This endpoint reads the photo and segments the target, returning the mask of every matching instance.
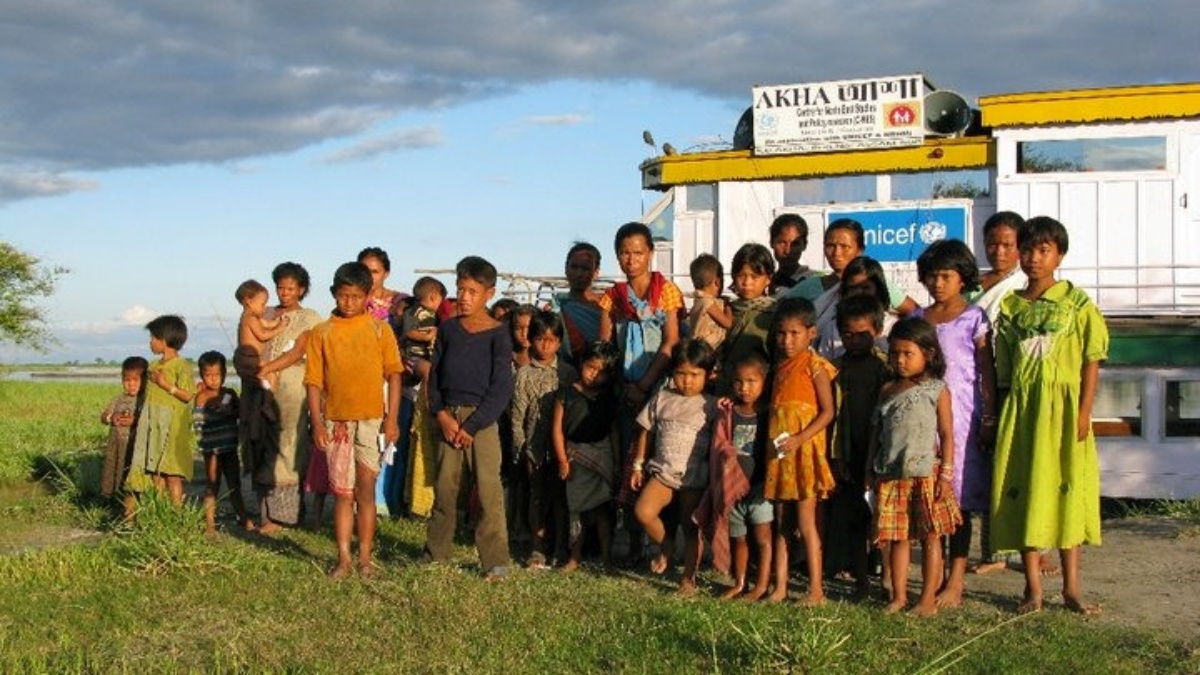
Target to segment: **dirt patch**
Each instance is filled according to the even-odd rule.
[[[1102,530],[1103,546],[1083,548],[1082,579],[1085,598],[1103,607],[1102,615],[1091,620],[1164,632],[1181,639],[1195,642],[1200,633],[1200,598],[1195,594],[1200,582],[1200,527],[1165,518],[1129,518],[1104,521]],[[1023,573],[1015,570],[1005,570],[982,576],[967,575],[967,600],[1004,608],[1015,607],[1025,587]],[[1061,578],[1053,577],[1043,582],[1048,610],[1061,609]]]
[[[0,534],[0,555],[14,555],[56,546],[87,542],[99,539],[102,535],[98,531],[55,525],[23,525],[10,523]]]

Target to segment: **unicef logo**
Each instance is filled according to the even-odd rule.
[[[775,114],[767,112],[768,113],[761,113],[758,117],[758,130],[769,132],[774,132],[778,126],[778,120]]]
[[[919,237],[924,244],[928,245],[946,238],[947,232],[947,225],[936,221],[930,221],[921,226],[919,232]]]

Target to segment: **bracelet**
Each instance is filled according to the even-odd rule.
[[[638,473],[642,472],[644,468],[644,464],[643,460],[635,460],[632,464],[632,473]]]

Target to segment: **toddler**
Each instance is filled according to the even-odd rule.
[[[675,522],[668,527],[661,517],[663,510],[674,501],[685,539],[684,569],[679,588],[681,594],[688,595],[696,591],[696,575],[701,553],[700,531],[692,516],[708,482],[708,453],[711,442],[711,424],[716,414],[716,399],[703,392],[716,362],[712,349],[702,340],[683,339],[673,350],[669,365],[671,374],[669,385],[654,393],[637,418],[639,430],[633,450],[630,488],[641,491],[634,509],[636,517],[658,552],[651,564],[651,571],[658,575],[670,570],[674,550],[673,537]],[[653,454],[645,461],[652,446]]]
[[[111,427],[105,451],[99,493],[104,497],[112,497],[121,491],[129,468],[129,459],[131,432],[136,422],[144,396],[148,362],[143,357],[131,356],[124,360],[121,367],[122,393],[112,399],[100,416],[101,422]]]

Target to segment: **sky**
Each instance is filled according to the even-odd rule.
[[[220,1],[4,0],[0,36],[0,238],[52,266],[66,267],[53,296],[41,302],[58,342],[43,354],[0,343],[0,363],[111,360],[148,352],[145,322],[162,313],[181,314],[192,331],[184,355],[215,349],[226,351],[240,311],[232,292],[247,277],[268,283],[274,264],[289,260],[303,263],[314,279],[306,305],[326,314],[333,306],[328,290],[333,270],[366,246],[382,246],[393,260],[389,287],[409,291],[420,269],[446,269],[465,255],[484,255],[503,272],[560,275],[565,251],[575,239],[595,242],[603,252],[602,274],[617,275],[610,242],[615,228],[649,210],[658,194],[641,192],[638,163],[660,152],[642,143],[643,129],[684,152],[726,147],[755,86],[919,73],[973,102],[983,94],[1200,80],[1200,5],[1193,0],[1018,0],[982,3],[935,0],[744,3],[721,0],[598,3],[514,0],[420,2]]]

